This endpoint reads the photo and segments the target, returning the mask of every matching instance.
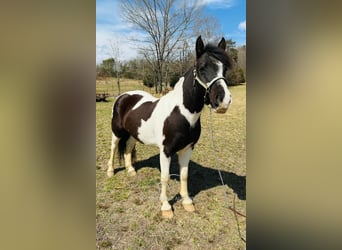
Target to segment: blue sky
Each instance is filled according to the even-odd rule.
[[[101,63],[103,59],[111,57],[114,52],[112,48],[119,48],[120,52],[119,53],[121,60],[129,60],[137,57],[137,45],[128,38],[133,37],[138,38],[142,36],[142,34],[135,30],[128,24],[121,20],[120,15],[118,0],[96,0],[96,63]],[[226,39],[233,39],[237,45],[241,45],[246,44],[246,0],[198,0],[198,3],[204,6],[205,15],[214,15],[219,22]]]

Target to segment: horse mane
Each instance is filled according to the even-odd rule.
[[[204,49],[204,53],[206,53],[210,56],[211,56],[220,61],[228,68],[231,68],[233,64],[233,62],[232,60],[225,51],[221,48],[209,43],[209,44],[206,45]]]

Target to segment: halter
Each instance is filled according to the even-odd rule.
[[[197,80],[197,81],[206,91],[207,93],[208,91],[211,86],[212,85],[218,80],[222,79],[223,80],[226,82],[226,79],[222,76],[218,76],[213,79],[209,82],[205,83],[197,76],[197,73],[196,68],[194,68],[193,73],[194,78],[193,85],[195,84],[195,80]]]

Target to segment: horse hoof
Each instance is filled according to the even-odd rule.
[[[114,171],[108,171],[107,174],[108,177],[112,177],[114,175]]]
[[[170,210],[162,210],[162,217],[165,219],[172,219],[173,217],[173,212],[170,208]]]
[[[187,211],[190,212],[194,212],[195,210],[195,208],[193,204],[183,204],[183,208]]]
[[[137,176],[136,175],[136,171],[134,170],[130,171],[128,171],[128,175],[131,177]]]

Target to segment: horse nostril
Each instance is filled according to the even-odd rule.
[[[217,104],[221,103],[223,100],[222,96],[218,95],[217,95],[215,99]]]
[[[229,103],[227,104],[231,104],[232,102],[232,96],[233,95],[229,94]]]

